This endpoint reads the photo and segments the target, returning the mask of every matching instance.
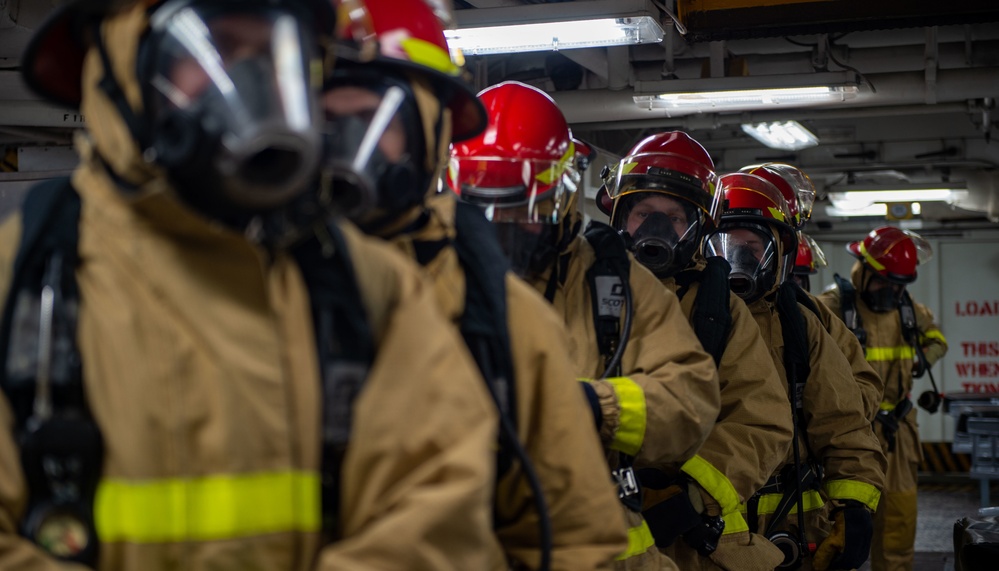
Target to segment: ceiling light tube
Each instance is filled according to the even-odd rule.
[[[818,138],[798,122],[791,120],[783,121],[766,122],[753,124],[741,124],[744,132],[769,148],[780,150],[795,151],[815,146],[819,144]]]
[[[887,217],[888,211],[888,204],[882,203],[876,203],[857,208],[839,208],[828,204],[825,208],[827,216],[838,217],[855,217],[874,216]],[[921,216],[921,204],[918,202],[911,203],[910,209],[913,216]]]
[[[938,188],[896,189],[876,189],[864,190],[859,188],[846,191],[829,191],[829,199],[834,205],[840,208],[848,208],[853,205],[860,207],[877,203],[906,202],[944,202],[951,203],[961,198],[966,194],[965,190],[943,187]]]
[[[860,92],[857,73],[847,72],[820,72],[816,73],[755,76],[737,76],[710,78],[645,81],[636,81],[633,100],[640,108],[665,110],[668,116],[702,112],[766,109],[782,106],[790,108],[828,105],[856,98]]]
[[[665,93],[656,95],[634,96],[634,101],[641,107],[652,109],[688,109],[709,110],[774,106],[779,105],[795,107],[842,101],[855,97],[858,92],[857,86],[806,86],[801,87],[695,92]]]
[[[538,51],[554,51],[579,48],[657,43],[662,41],[664,31],[657,21],[649,16],[605,18],[570,21],[529,23],[444,30],[450,50],[460,49],[465,55],[483,55]]]

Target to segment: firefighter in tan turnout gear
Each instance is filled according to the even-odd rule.
[[[645,489],[646,518],[657,542],[681,569],[722,569],[771,571],[784,559],[781,551],[760,535],[751,533],[740,508],[783,462],[788,453],[792,435],[791,415],[784,386],[758,328],[744,301],[728,289],[728,264],[719,256],[706,261],[699,251],[704,234],[717,226],[720,209],[712,161],[704,148],[683,132],[665,132],[642,139],[604,178],[604,187],[598,192],[597,203],[610,217],[612,226],[628,235],[637,260],[653,271],[666,287],[680,296],[682,309],[705,348],[716,359],[721,383],[721,413],[710,435],[694,457],[683,464],[682,473],[657,484],[654,473],[643,483],[660,489]],[[719,535],[703,533],[712,516],[725,521]],[[687,497],[688,481],[697,482],[698,498]],[[668,501],[654,502],[679,487],[683,492],[670,495]],[[695,511],[693,503],[705,503],[705,513]]]
[[[614,567],[618,569],[672,569],[673,564],[656,550],[650,531],[641,517],[638,489],[632,468],[674,469],[691,459],[708,434],[719,411],[718,379],[714,364],[691,331],[676,296],[664,288],[652,274],[625,251],[621,238],[606,225],[588,238],[578,235],[580,216],[576,211],[578,179],[567,176],[576,153],[566,121],[552,99],[538,89],[509,81],[479,93],[489,115],[489,125],[481,136],[453,145],[448,183],[465,200],[480,205],[493,223],[512,266],[552,303],[568,327],[571,360],[587,391],[604,446],[610,453],[623,502],[629,506],[629,547]]]
[[[497,418],[482,380],[453,326],[442,317],[417,269],[389,247],[369,240],[347,225],[319,225],[321,194],[310,182],[317,174],[319,85],[308,71],[319,67],[317,34],[328,28],[328,2],[172,0],[161,2],[78,3],[40,28],[23,67],[29,84],[53,100],[79,108],[89,119],[76,144],[82,160],[70,180],[60,179],[32,189],[20,213],[0,224],[0,299],[6,299],[0,372],[0,570],[232,570],[485,569],[491,532],[489,514]]]
[[[796,244],[792,212],[780,191],[764,179],[750,174],[737,173],[721,176],[718,184],[726,205],[718,231],[708,235],[705,253],[722,256],[731,263],[730,283],[733,291],[746,300],[788,390],[788,405],[794,417],[796,438],[783,464],[760,491],[745,503],[749,525],[786,552],[785,566],[800,562],[806,569],[854,569],[867,560],[871,537],[871,513],[877,508],[884,477],[885,460],[865,413],[860,391],[850,373],[851,367],[812,311],[797,303],[792,283],[781,285],[795,260]]]
[[[805,303],[819,318],[823,326],[849,361],[854,378],[860,388],[867,416],[872,422],[878,411],[884,389],[883,380],[865,359],[864,350],[856,337],[837,315],[830,310],[806,287],[802,286],[798,293],[800,302]],[[767,163],[762,165],[744,167],[741,171],[757,175],[772,183],[781,193],[790,206],[795,228],[800,231],[810,218],[816,192],[808,177],[799,169],[791,165],[780,163]],[[805,247],[815,243],[805,235]],[[809,252],[821,252],[815,244],[815,249]],[[789,279],[796,280],[795,271]],[[806,277],[804,284],[809,284]],[[799,252],[802,245],[799,241]]]
[[[886,386],[874,427],[889,461],[884,494],[875,518],[875,537],[872,545],[871,568],[876,571],[912,570],[913,564],[917,509],[917,470],[921,455],[916,414],[910,395],[914,376],[920,376],[947,352],[947,343],[928,308],[913,301],[905,288],[917,278],[916,266],[927,261],[932,254],[929,243],[913,232],[887,226],[874,229],[862,240],[848,244],[848,251],[857,258],[848,281],[837,276],[835,288],[822,294],[820,299],[849,326],[863,343],[867,360],[881,376]],[[928,392],[919,397],[919,404],[934,413],[939,403],[939,394]]]
[[[627,530],[583,393],[571,367],[565,329],[559,317],[535,290],[508,271],[492,227],[476,206],[459,203],[453,193],[437,194],[437,181],[447,161],[449,143],[476,136],[486,124],[486,112],[472,90],[460,79],[461,68],[451,61],[440,25],[428,6],[421,2],[399,3],[393,0],[364,0],[343,11],[336,69],[326,82],[324,101],[332,145],[327,158],[334,166],[334,196],[359,197],[353,217],[365,231],[388,240],[425,267],[442,311],[458,326],[495,396],[504,419],[498,454],[500,475],[494,494],[495,540],[490,549],[490,569],[550,569],[562,571],[608,569],[616,556],[627,548]],[[363,161],[366,139],[379,141],[375,150]],[[517,457],[522,442],[527,457]]]

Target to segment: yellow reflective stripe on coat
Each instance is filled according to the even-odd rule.
[[[882,401],[879,406],[879,410],[889,412],[894,410],[896,407],[896,403],[892,403],[887,401]]]
[[[722,515],[725,525],[723,532],[723,535],[727,535],[745,532],[749,532],[749,527],[743,514],[738,509],[734,512]]]
[[[620,409],[619,425],[615,433],[611,448],[633,456],[637,454],[643,442],[646,428],[646,404],[644,392],[639,385],[629,378],[625,377],[612,377],[607,379],[614,389]]]
[[[102,541],[142,543],[216,540],[292,531],[319,531],[321,523],[321,492],[319,474],[294,471],[211,476],[189,479],[136,480],[107,479],[100,482],[95,500],[95,518],[98,535]]]
[[[647,523],[643,520],[640,525],[628,529],[628,548],[624,553],[616,557],[616,560],[623,560],[643,554],[655,546],[655,542]]]
[[[920,336],[920,341],[921,343],[928,339],[935,339],[947,344],[946,339],[940,330],[934,328],[921,333]]]
[[[823,488],[829,498],[840,500],[853,500],[861,502],[873,511],[876,511],[882,493],[873,485],[862,482],[847,480],[832,480],[824,483]]]
[[[916,354],[914,348],[908,345],[887,347],[870,347],[865,350],[865,357],[867,361],[890,361],[915,358]]]
[[[761,495],[759,501],[757,508],[757,515],[768,515],[774,513],[783,496],[781,493],[775,493]],[[803,494],[803,501],[806,512],[821,508],[826,503],[817,490],[806,490]],[[788,513],[793,514],[797,514],[797,504],[795,504]],[[744,503],[740,508],[741,513],[745,514],[748,511]]]
[[[740,500],[738,494],[730,480],[712,464],[699,455],[696,455],[682,465],[681,470],[691,477],[718,502],[722,512],[722,516],[726,523],[724,534],[737,533],[743,531],[748,531],[748,526],[739,511]]]

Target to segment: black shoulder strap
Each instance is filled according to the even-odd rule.
[[[460,321],[460,329],[465,341],[490,389],[501,412],[516,426],[516,410],[514,372],[508,327],[505,281],[508,265],[495,236],[495,228],[488,221],[477,206],[457,201],[455,222],[457,235],[454,246],[466,278],[466,295],[464,311]]]
[[[343,236],[335,225],[329,224],[321,238],[311,239],[291,251],[300,268],[309,293],[320,367],[323,401],[322,464],[322,492],[323,532],[326,540],[340,538],[340,487],[342,462],[349,442],[354,401],[362,389],[374,360],[376,348],[372,331],[363,305],[354,270]]]
[[[810,353],[808,344],[809,340],[805,319],[798,306],[794,289],[795,285],[788,281],[781,285],[777,293],[776,303],[782,329],[782,335],[784,343],[784,362],[793,406],[794,406],[799,424],[804,422],[804,416],[802,412],[802,397],[805,384],[810,374]],[[802,423],[801,429],[806,434]]]
[[[21,208],[22,233],[11,275],[11,280],[0,326],[0,387],[11,401],[18,431],[23,430],[32,410],[38,364],[37,352],[40,297],[46,280],[58,275],[58,283],[52,284],[59,293],[61,307],[69,307],[74,313],[79,296],[75,275],[79,235],[80,199],[66,176],[41,183],[31,189]],[[68,405],[83,406],[82,379],[75,344],[75,315],[66,315],[70,322],[55,323],[60,329],[57,334],[50,377],[62,394],[53,398],[66,398]]]
[[[807,308],[812,313],[821,320],[822,319],[822,315],[814,300],[808,294],[798,283],[793,280],[788,280],[788,282],[794,290],[796,301]]]
[[[707,257],[707,266],[700,273],[700,286],[698,290],[692,315],[693,328],[704,349],[714,358],[716,366],[720,365],[721,360],[727,344],[732,325],[731,309],[729,304],[730,292],[728,276],[732,268],[725,258],[718,256]]]
[[[866,332],[863,327],[862,321],[858,312],[856,299],[857,293],[852,283],[848,280],[842,277],[838,273],[834,275],[834,280],[840,293],[840,301],[841,315],[844,322],[859,340],[862,347],[866,347]]]
[[[454,247],[465,273],[466,283],[466,297],[464,311],[460,320],[460,329],[467,346],[475,359],[500,412],[499,446],[497,454],[497,481],[512,467],[514,460],[519,460],[523,475],[532,491],[535,508],[537,512],[541,555],[539,569],[549,569],[552,550],[552,529],[546,498],[534,464],[517,434],[515,375],[508,324],[508,313],[505,282],[508,271],[508,264],[496,238],[495,228],[484,216],[480,208],[457,200],[455,218],[456,235]],[[494,511],[494,527],[503,523],[495,519],[499,512]]]
[[[620,323],[625,302],[625,288],[630,288],[630,263],[625,242],[621,235],[610,226],[591,220],[583,235],[595,251],[595,261],[586,274],[591,293],[593,306],[594,324],[599,348],[606,364],[610,362],[622,337]],[[618,375],[620,371],[608,371],[608,375]]]
[[[66,177],[43,182],[31,190],[22,207],[22,234],[12,271],[10,289],[5,301],[0,336],[0,386],[13,408],[22,470],[28,485],[28,504],[19,528],[21,533],[57,558],[95,566],[98,555],[98,538],[92,509],[103,458],[103,443],[100,431],[90,412],[84,393],[82,364],[76,342],[79,290],[76,278],[81,200]],[[74,550],[54,553],[41,537],[43,523],[55,513],[85,530]]]

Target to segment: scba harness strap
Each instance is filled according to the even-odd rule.
[[[621,359],[628,344],[633,314],[630,269],[631,262],[624,239],[618,232],[608,225],[591,220],[584,233],[584,237],[594,250],[595,260],[586,273],[587,283],[591,293],[594,324],[598,347],[603,358],[605,367],[603,378],[621,375]],[[642,506],[641,488],[633,467],[634,457],[620,452],[618,467],[611,472],[612,479],[617,487],[620,501],[628,509],[637,513],[641,512]]]
[[[615,359],[615,355],[621,354],[628,340],[630,319],[628,303],[630,299],[630,262],[625,241],[619,233],[608,225],[593,221],[585,229],[584,236],[595,252],[595,260],[586,273],[587,281],[590,288],[593,307],[594,325],[600,352],[606,362],[604,376],[621,376],[620,357]],[[622,332],[621,317],[625,318],[626,326]]]
[[[28,194],[22,207],[22,234],[12,273],[12,279],[0,329],[0,388],[11,403],[15,420],[15,436],[21,451],[21,462],[30,491],[25,519],[20,523],[20,533],[37,543],[58,525],[68,525],[76,530],[76,542],[62,541],[48,547],[63,554],[63,559],[92,566],[97,562],[98,546],[92,506],[100,474],[103,442],[85,400],[81,362],[75,339],[79,294],[75,278],[80,200],[65,177],[40,183]]]
[[[715,364],[719,366],[727,344],[732,325],[731,309],[729,305],[730,291],[728,276],[731,271],[731,266],[725,258],[720,256],[713,256],[706,259],[707,266],[702,271],[690,270],[681,272],[675,277],[679,287],[677,294],[681,300],[694,282],[700,283],[697,294],[691,319],[693,328],[704,349],[714,358]]]

